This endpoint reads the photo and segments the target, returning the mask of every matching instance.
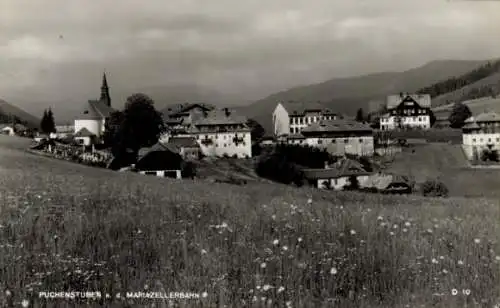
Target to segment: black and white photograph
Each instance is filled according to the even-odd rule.
[[[0,0],[0,308],[117,307],[177,308],[198,307],[481,308],[500,308],[500,0],[145,0]]]

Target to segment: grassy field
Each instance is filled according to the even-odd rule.
[[[481,197],[500,198],[500,169],[476,169],[468,168],[468,165],[460,145],[440,144],[431,144],[418,145],[405,149],[403,153],[397,154],[386,170],[395,173],[414,177],[417,182],[422,182],[428,179],[439,179],[448,187],[452,196],[469,197]]]
[[[244,307],[493,307],[500,302],[500,252],[499,235],[500,201],[496,199],[434,199],[324,192],[306,188],[298,189],[282,185],[254,184],[243,187],[212,183],[163,179],[86,167],[21,152],[23,142],[0,136],[0,195],[2,202],[0,221],[0,289],[10,291],[0,294],[1,306],[18,306],[23,301],[31,307],[41,307],[37,291],[97,290],[113,295],[117,292],[136,291],[196,292],[201,295],[199,300],[176,300],[172,302],[181,307]],[[166,307],[168,303],[158,300],[126,300],[122,298],[100,304],[110,307]],[[50,300],[45,307],[75,307],[78,301]],[[461,292],[470,289],[469,296]]]

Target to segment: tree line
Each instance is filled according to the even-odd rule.
[[[455,91],[468,85],[478,81],[491,75],[499,71],[500,69],[500,61],[496,61],[492,63],[490,62],[472,71],[462,75],[458,77],[452,77],[443,81],[439,82],[427,87],[425,87],[417,91],[418,94],[428,94],[432,97],[436,97],[443,94]],[[488,90],[483,90],[486,92],[491,92]]]

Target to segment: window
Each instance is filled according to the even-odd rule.
[[[490,139],[489,137],[488,142],[491,142],[491,138]]]
[[[333,139],[332,138],[331,143],[336,143],[336,141],[337,140]]]
[[[348,143],[348,139],[344,139],[344,143]]]
[[[323,140],[322,139],[318,139],[318,144],[323,144]]]
[[[496,138],[496,142],[500,142],[500,138]]]
[[[363,143],[363,139],[361,137],[359,140],[359,143]]]
[[[422,122],[422,119],[419,115],[418,120],[420,122]]]
[[[474,138],[473,137],[472,142],[476,142],[476,139]]]
[[[338,185],[338,180],[336,179],[334,179],[334,185]]]

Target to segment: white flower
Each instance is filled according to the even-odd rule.
[[[405,234],[408,230],[406,228],[403,228],[402,230]]]
[[[461,260],[458,260],[457,264],[459,265],[463,265],[465,263]]]
[[[397,229],[399,226],[396,224],[394,224],[393,227],[395,229]]]
[[[302,242],[303,241],[302,237],[300,237],[296,240],[299,242]]]
[[[482,241],[478,238],[476,238],[475,240],[474,238],[474,243],[478,244]]]
[[[312,204],[312,200],[310,197],[307,201],[308,204]]]
[[[446,269],[444,269],[441,271],[445,274],[449,273],[448,272]]]
[[[262,263],[261,263],[260,267],[262,268],[266,268],[267,264],[264,262]]]
[[[273,287],[267,284],[263,286],[263,290],[266,291],[267,291]]]
[[[333,275],[337,274],[337,269],[334,267],[332,267],[330,271],[330,274]]]
[[[223,228],[227,228],[228,226],[229,225],[225,222],[223,222],[221,226]]]
[[[276,219],[276,215],[272,215],[271,217],[273,221],[274,220]]]
[[[384,219],[383,218],[382,216],[378,216],[377,219],[378,220],[380,221]]]
[[[432,262],[433,264],[437,264],[438,262],[438,260],[434,258],[433,257]]]
[[[444,260],[444,256],[440,256],[439,259]]]
[[[500,261],[500,256],[495,256],[495,260],[497,261]]]
[[[277,291],[277,293],[280,293],[284,291],[286,289],[282,286],[280,286]]]
[[[405,226],[407,227],[411,226],[411,223],[409,222],[405,222]]]
[[[279,244],[279,240],[277,239],[276,238],[273,242],[273,245],[278,245]]]
[[[352,235],[356,235],[356,231],[354,230],[350,230],[350,234]]]
[[[285,252],[286,250],[287,252],[288,248],[287,246],[283,246],[282,248]]]
[[[391,231],[391,232],[388,233],[392,236],[396,235],[395,234],[395,233]]]
[[[201,254],[205,254],[208,252],[204,249],[202,249],[201,252]]]
[[[25,308],[29,306],[29,301],[26,299],[24,299],[21,304],[23,308],[24,307]]]

